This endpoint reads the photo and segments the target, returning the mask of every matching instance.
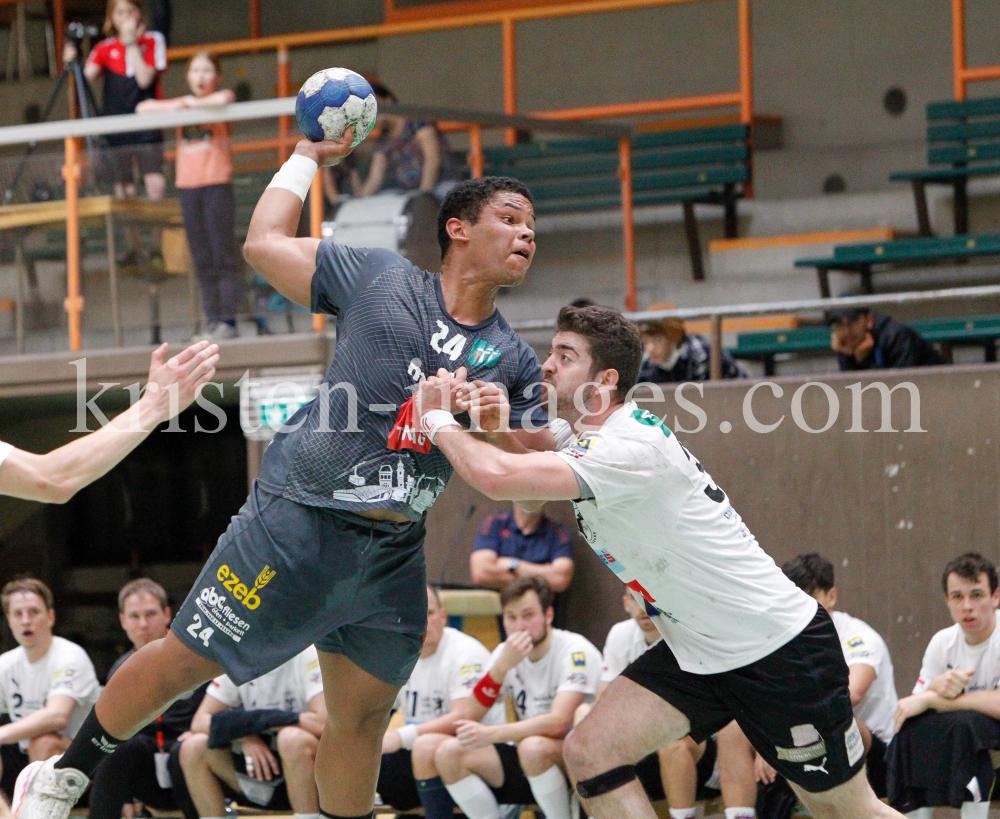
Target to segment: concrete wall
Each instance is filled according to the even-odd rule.
[[[643,402],[643,406],[660,415],[707,468],[767,552],[780,564],[799,553],[817,551],[835,564],[840,608],[870,623],[887,640],[895,666],[897,687],[902,694],[912,689],[927,640],[938,630],[951,624],[940,590],[940,572],[949,558],[973,549],[996,561],[1000,558],[1000,436],[997,431],[996,408],[1000,399],[1000,366],[988,365],[887,373],[882,379],[889,387],[911,381],[919,391],[920,432],[907,432],[912,420],[908,399],[901,389],[892,395],[891,422],[896,432],[876,432],[882,424],[880,400],[873,389],[863,395],[861,424],[868,432],[847,432],[854,424],[850,385],[874,380],[848,374],[817,377],[836,394],[839,406],[827,433],[806,432],[795,420],[793,398],[808,378],[775,378],[784,395],[775,398],[765,386],[751,398],[755,417],[767,425],[785,418],[773,433],[756,433],[746,423],[743,403],[754,382],[706,384],[703,398],[689,387],[686,395],[707,414],[707,426],[697,434],[681,432],[699,426],[693,414],[679,410],[671,395],[664,402]],[[468,583],[468,558],[476,523],[495,506],[454,478],[429,517],[427,552],[430,578]],[[568,625],[602,646],[608,627],[621,618],[621,584],[581,539],[577,539],[577,575],[566,599]],[[828,399],[820,386],[809,386],[801,395],[801,424],[820,430],[828,421]],[[569,504],[559,504],[553,514],[571,523]],[[728,434],[719,431],[724,420],[733,426]]]

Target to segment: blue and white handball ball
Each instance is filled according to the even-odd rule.
[[[302,86],[296,101],[296,117],[303,134],[313,142],[339,140],[349,126],[354,125],[355,129],[352,147],[356,146],[367,137],[374,125],[377,111],[376,99],[371,85],[360,75],[345,68],[329,68],[315,73]]]

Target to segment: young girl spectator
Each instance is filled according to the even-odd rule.
[[[232,169],[229,142],[229,126],[226,122],[183,127],[177,147],[176,180],[188,242],[199,280],[203,306],[208,322],[208,336],[215,340],[237,336],[236,319],[242,300],[242,282],[237,254],[234,245],[234,197],[231,183]],[[236,99],[234,93],[228,89],[216,90],[222,75],[218,59],[209,51],[201,51],[192,58],[187,68],[187,81],[192,94],[169,100],[147,100],[139,104],[137,111],[141,113],[230,104]]]
[[[101,115],[132,114],[143,100],[159,98],[162,94],[158,75],[167,69],[166,42],[159,32],[146,30],[140,0],[108,0],[103,31],[108,37],[93,48],[84,67],[84,74],[91,83],[103,75],[104,83]],[[166,185],[163,173],[163,134],[158,130],[106,135],[104,140],[107,147],[96,170],[98,181],[113,185],[117,197],[122,198],[135,193],[132,167],[135,162],[144,181],[147,197],[152,200],[163,199]],[[67,44],[64,50],[64,61],[76,59],[78,55],[75,46]]]

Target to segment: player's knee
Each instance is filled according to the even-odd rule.
[[[412,765],[424,767],[433,766],[436,753],[440,745],[450,739],[452,739],[447,734],[421,734],[415,740],[411,750]]]
[[[29,758],[33,761],[43,761],[55,755],[63,752],[69,744],[68,738],[55,734],[43,734],[30,740],[28,751]]]
[[[451,778],[459,776],[463,768],[464,754],[464,748],[456,738],[449,737],[439,745],[434,755],[434,764],[441,776],[447,781]]]
[[[277,737],[278,751],[284,765],[314,759],[316,752],[318,741],[313,734],[297,726],[286,726],[279,731]]]
[[[548,737],[533,736],[523,739],[517,746],[519,760],[522,768],[527,775],[532,776],[539,775],[561,761],[561,743]]]
[[[672,766],[689,766],[695,764],[694,751],[697,747],[693,743],[689,743],[686,738],[666,744],[658,750],[658,755],[661,761],[666,764]]]
[[[196,733],[189,736],[183,740],[179,753],[179,757],[182,770],[187,772],[206,765],[206,754],[208,750],[208,735]]]
[[[588,744],[584,728],[582,724],[569,733],[564,742],[562,751],[566,765],[577,778],[587,775],[591,775],[590,770],[595,759],[594,748],[592,744]]]

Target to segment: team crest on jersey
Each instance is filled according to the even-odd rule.
[[[577,440],[568,450],[569,454],[575,458],[582,458],[591,451],[596,441],[594,437],[586,437]]]
[[[478,663],[474,664],[463,665],[460,669],[460,675],[464,676],[472,674],[480,674],[482,670],[482,665]]]
[[[586,667],[586,653],[582,651],[577,652],[573,652],[571,655],[571,659],[573,667]]]
[[[847,643],[848,648],[853,649],[861,648],[865,645],[864,641],[862,637],[858,636],[848,640]]]
[[[500,359],[502,353],[501,349],[483,339],[477,339],[474,343],[467,358],[467,362],[470,366],[475,367],[490,368],[495,366]]]
[[[659,428],[664,435],[669,438],[672,432],[664,424],[660,418],[646,410],[637,409],[632,412],[632,417],[639,422],[647,426]]]

